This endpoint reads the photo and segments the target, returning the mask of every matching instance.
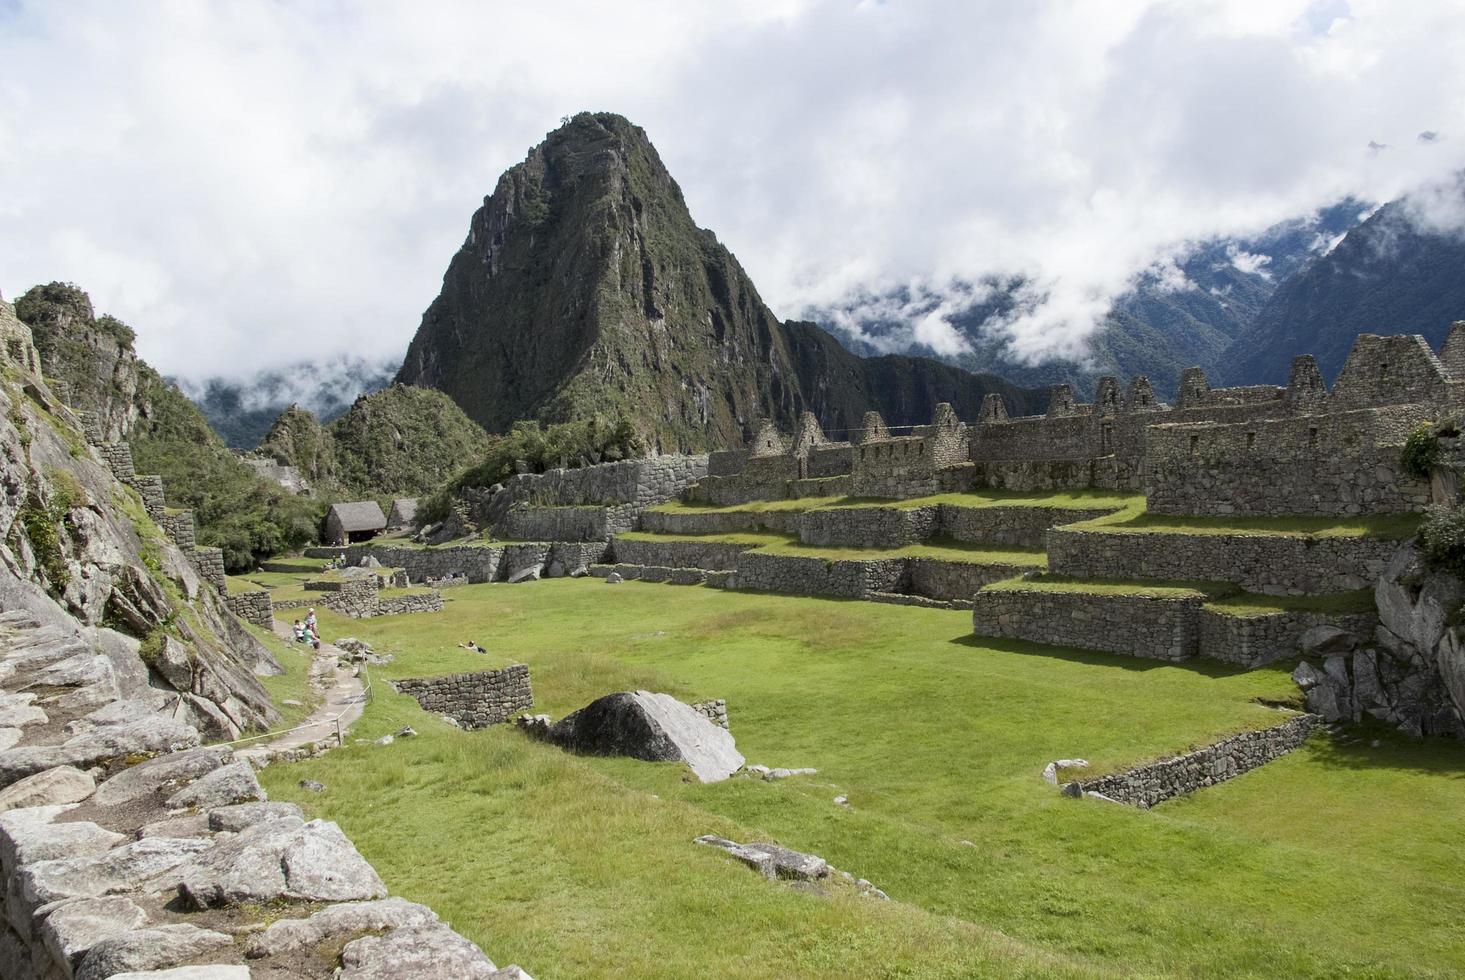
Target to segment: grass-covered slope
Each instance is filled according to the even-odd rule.
[[[350,495],[377,496],[396,494],[418,496],[437,488],[466,467],[482,460],[489,448],[489,437],[449,398],[439,391],[399,384],[359,398],[345,414],[325,427],[309,412],[294,405],[281,414],[260,445],[259,451],[286,465],[296,466],[317,488]]]
[[[352,738],[368,740],[410,724],[421,734],[384,748],[362,741],[317,760],[263,771],[270,793],[340,822],[397,893],[428,903],[457,928],[538,975],[663,977],[990,976],[1450,976],[1465,970],[1455,911],[1465,900],[1465,870],[1452,858],[1465,823],[1458,745],[1414,743],[1386,734],[1340,743],[1320,734],[1299,752],[1233,781],[1150,811],[1064,798],[1038,777],[1047,761],[1079,756],[1108,771],[1280,720],[1258,701],[1296,697],[1286,664],[1246,673],[1214,665],[1181,666],[972,639],[968,613],[641,584],[558,579],[517,587],[456,588],[444,614],[349,622],[323,616],[327,637],[352,632],[397,658],[374,672],[377,694]],[[530,665],[538,710],[558,717],[608,691],[646,687],[686,698],[725,697],[739,748],[752,763],[818,767],[818,775],[770,783],[744,778],[704,787],[674,765],[568,756],[504,726],[463,734],[381,685],[382,679],[480,669],[518,661]],[[815,853],[887,890],[894,902],[819,897],[776,885],[690,839],[701,833],[775,841]],[[487,657],[455,648],[470,636],[490,650]],[[324,794],[302,793],[300,778],[323,780]]]

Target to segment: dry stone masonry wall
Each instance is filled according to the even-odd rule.
[[[533,697],[528,668],[522,664],[514,664],[499,670],[455,674],[433,678],[404,679],[392,683],[397,690],[414,698],[425,711],[450,717],[462,727],[471,730],[504,722],[514,714],[533,706]]]
[[[1371,537],[1322,537],[1251,534],[1183,534],[1154,532],[1128,533],[1099,530],[1057,528],[1048,533],[1048,563],[1053,574],[1090,578],[1124,579],[1138,577],[1174,581],[1217,581],[1235,583],[1250,591],[1274,595],[1294,595],[1350,591],[1368,587],[1378,576],[1397,547],[1398,541]]]
[[[1255,615],[1231,615],[1208,609],[1201,609],[1199,622],[1201,655],[1252,669],[1297,655],[1302,635],[1318,626],[1330,626],[1359,637],[1373,636],[1378,620],[1376,613],[1339,614],[1288,610]]]
[[[1063,790],[1069,795],[1097,794],[1110,800],[1147,809],[1170,799],[1234,778],[1296,749],[1309,737],[1319,720],[1316,715],[1302,714],[1272,728],[1243,733],[1183,755],[1107,776],[1066,785]]]
[[[1030,589],[985,589],[975,594],[973,612],[974,631],[979,635],[1015,639],[1051,645],[1101,651],[1175,662],[1187,660],[1198,653],[1199,635],[1198,616],[1203,599],[1201,595],[1117,594]]]
[[[273,625],[273,605],[268,591],[261,589],[245,592],[228,594],[224,596],[225,605],[232,613],[245,621],[269,630]]]

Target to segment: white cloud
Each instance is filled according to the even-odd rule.
[[[786,317],[902,286],[921,302],[894,310],[909,336],[941,352],[959,349],[948,318],[974,302],[965,281],[1022,276],[1029,284],[1016,311],[992,327],[1020,357],[1077,356],[1111,300],[1144,274],[1164,273],[1181,242],[1251,232],[1344,196],[1381,201],[1465,167],[1465,103],[1465,23],[1454,0],[1066,0],[872,3],[837,0],[496,4],[456,0],[345,5],[32,0],[0,8],[0,287],[8,295],[57,277],[89,288],[98,306],[136,325],[144,355],[168,373],[233,375],[347,354],[374,360],[401,355],[483,195],[562,116],[585,108],[620,111],[647,128],[699,219],[734,249],[777,312]]]
[[[1259,276],[1265,279],[1271,279],[1271,274],[1267,267],[1271,261],[1271,257],[1267,255],[1251,253],[1233,243],[1227,246],[1226,253],[1232,265],[1241,272]]]

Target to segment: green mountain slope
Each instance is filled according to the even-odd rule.
[[[488,449],[489,438],[450,398],[438,391],[399,384],[359,398],[346,413],[324,428],[312,413],[293,405],[279,416],[258,450],[284,464],[297,466],[315,487],[355,495],[426,494],[466,467],[480,461]]]
[[[772,314],[735,258],[710,232],[695,226],[681,193],[643,131],[617,115],[580,113],[504,174],[473,218],[467,239],[448,267],[440,296],[428,307],[397,380],[443,390],[489,432],[503,432],[518,420],[565,421],[599,415],[630,418],[654,447],[665,451],[740,444],[762,417],[790,423],[808,408],[830,429],[851,428],[865,410],[901,408],[898,421],[927,421],[933,404],[905,403],[918,392],[961,389],[963,403],[976,403],[987,391],[1001,391],[1012,400],[1011,411],[1026,411],[1043,399],[994,378],[955,374],[927,359],[908,358],[900,370],[921,380],[889,404],[865,363],[815,327],[790,330]]]

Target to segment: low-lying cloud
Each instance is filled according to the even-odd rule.
[[[730,244],[778,314],[790,317],[900,290],[915,300],[892,310],[920,342],[941,353],[961,352],[950,318],[980,301],[971,283],[1022,281],[1023,289],[991,327],[1017,358],[1078,357],[1114,299],[1146,276],[1186,289],[1176,264],[1195,241],[1248,234],[1350,195],[1377,202],[1441,181],[1464,166],[1465,23],[1454,0],[1147,0],[930,3],[762,0],[709,4],[649,0],[634,7],[587,1],[492,6],[460,0],[423,4],[141,4],[24,1],[0,7],[0,285],[7,296],[55,277],[88,287],[99,307],[136,325],[143,354],[171,375],[236,376],[349,354],[375,362],[400,356],[483,195],[562,116],[584,109],[620,111],[645,127],[680,183],[696,218]]]

